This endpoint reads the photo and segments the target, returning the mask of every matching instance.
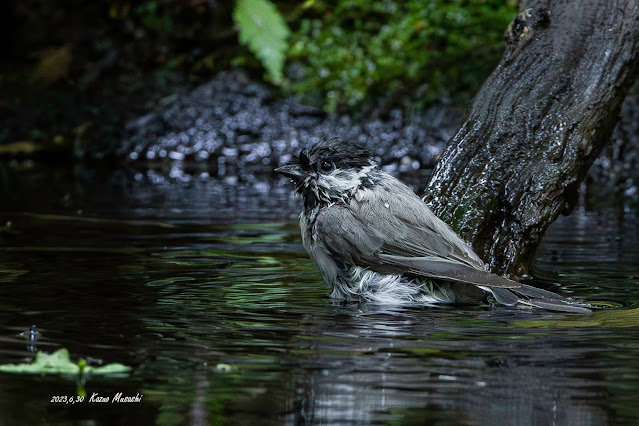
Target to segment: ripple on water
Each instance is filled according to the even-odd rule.
[[[639,358],[639,309],[639,239],[636,212],[620,219],[613,210],[578,211],[572,216],[559,219],[548,232],[535,263],[533,283],[568,296],[625,308],[603,309],[586,316],[505,307],[469,306],[436,308],[376,306],[329,301],[325,284],[302,248],[295,217],[298,206],[289,199],[291,190],[266,179],[263,185],[229,185],[212,178],[206,181],[152,181],[131,172],[125,185],[93,182],[71,197],[73,206],[53,209],[50,194],[42,194],[39,209],[33,196],[0,218],[12,222],[11,232],[0,233],[0,343],[0,362],[19,362],[33,355],[17,333],[35,323],[42,332],[39,348],[47,351],[66,346],[74,358],[91,358],[134,366],[134,372],[128,379],[88,379],[86,392],[145,394],[143,405],[101,410],[87,404],[81,410],[49,408],[47,396],[76,391],[74,383],[63,378],[1,377],[0,408],[10,423],[62,422],[72,418],[104,423],[112,415],[156,423],[190,422],[196,412],[210,423],[406,423],[479,424],[488,419],[497,424],[630,423],[638,418],[639,368],[634,361]]]

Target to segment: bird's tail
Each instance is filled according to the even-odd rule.
[[[499,303],[506,305],[524,304],[549,310],[578,313],[592,313],[586,305],[545,290],[540,289],[505,278],[489,272],[460,263],[440,258],[427,256],[423,257],[408,257],[380,254],[379,256],[386,265],[391,265],[421,276],[444,279],[474,285],[492,294]]]
[[[520,285],[509,288],[489,287],[480,286],[479,287],[492,294],[498,302],[507,305],[523,304],[549,310],[555,311],[588,314],[592,312],[586,305],[545,290],[539,289],[525,284],[517,283]]]

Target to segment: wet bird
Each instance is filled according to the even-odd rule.
[[[584,305],[551,292],[520,283],[488,272],[484,263],[473,250],[427,207],[425,203],[405,184],[381,170],[371,154],[360,145],[337,139],[328,139],[302,150],[297,159],[275,171],[291,179],[295,185],[295,193],[303,197],[303,210],[299,217],[303,244],[315,264],[332,290],[331,296],[337,299],[392,304],[414,302],[428,305],[478,302],[490,295],[498,302],[505,305],[528,305],[551,310],[586,313],[590,312]]]

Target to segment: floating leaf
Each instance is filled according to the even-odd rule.
[[[234,10],[233,17],[239,28],[240,42],[248,47],[259,59],[271,78],[276,83],[280,83],[283,78],[283,67],[288,47],[287,38],[290,32],[283,18],[272,3],[267,0],[238,0]]]
[[[95,375],[120,375],[125,374],[131,371],[131,367],[129,367],[120,363],[111,363],[97,368],[91,367],[87,367],[86,369],[90,374]]]
[[[80,369],[77,364],[73,363],[70,359],[69,353],[67,349],[61,349],[51,354],[40,352],[37,353],[34,362],[30,364],[8,364],[0,365],[0,371],[9,373],[28,374],[75,374],[79,373]]]
[[[23,374],[64,374],[75,375],[81,373],[96,375],[107,375],[128,373],[132,368],[118,363],[109,364],[101,367],[85,367],[86,363],[82,360],[77,364],[71,361],[69,353],[67,349],[63,348],[51,354],[44,352],[38,352],[33,363],[27,364],[8,364],[0,365],[0,372]]]

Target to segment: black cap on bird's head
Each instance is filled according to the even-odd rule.
[[[343,199],[345,194],[361,184],[364,172],[374,168],[377,164],[371,152],[359,144],[342,140],[338,138],[324,140],[301,151],[298,158],[283,166],[275,169],[276,172],[290,178],[296,184],[296,193],[303,195],[307,201],[311,199],[322,200],[329,202],[335,198]]]
[[[303,149],[297,158],[284,166],[275,169],[276,172],[288,177],[297,183],[311,173],[320,173],[327,174],[337,169],[344,170],[355,169],[376,164],[372,154],[366,148],[359,144],[347,141],[337,138],[323,140],[308,148]]]

